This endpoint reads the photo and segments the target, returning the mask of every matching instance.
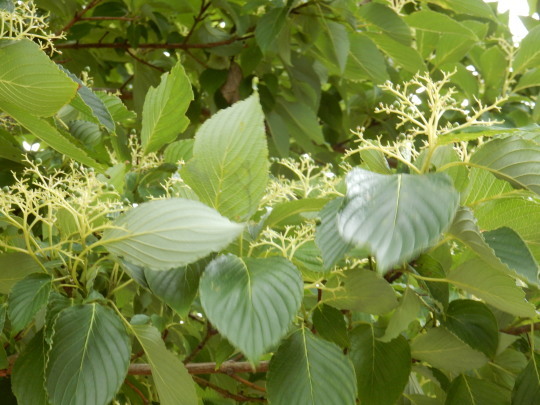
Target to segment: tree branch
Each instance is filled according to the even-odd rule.
[[[224,374],[231,375],[235,373],[253,373],[266,372],[268,369],[268,362],[266,361],[260,362],[254,369],[249,362],[234,362],[229,361],[222,363],[220,367],[216,369],[216,363],[212,362],[204,363],[189,363],[185,365],[189,373],[194,375],[203,374]],[[151,368],[149,364],[136,363],[138,364],[131,364],[128,370],[128,374],[133,375],[151,375]]]
[[[80,21],[83,16],[91,9],[98,5],[102,0],[92,0],[92,1],[73,17],[57,34],[68,31],[71,27],[79,21]]]
[[[500,331],[507,334],[515,335],[518,335],[531,332],[531,329],[536,330],[540,330],[540,322],[538,323],[528,324],[515,327],[511,327]]]
[[[143,64],[161,72],[162,73],[166,72],[165,71],[165,70],[146,61],[140,58],[136,55],[128,48],[126,51],[132,58]]]
[[[121,16],[116,17],[110,16],[95,16],[91,17],[85,17],[79,18],[79,21],[107,21],[112,20],[129,21],[133,21],[137,19],[138,18],[133,17]]]
[[[200,44],[172,43],[167,44],[157,43],[153,43],[139,44],[135,46],[127,42],[119,43],[61,43],[54,46],[58,49],[77,49],[100,48],[127,49],[198,49],[211,48],[231,44],[238,41],[242,41],[253,37],[253,34],[249,34],[241,37],[234,37],[227,40],[220,41]]]

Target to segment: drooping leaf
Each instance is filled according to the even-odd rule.
[[[15,252],[11,253],[6,253],[0,254],[0,294],[8,294],[12,286],[19,281],[23,279],[30,274],[41,272],[42,269],[33,257],[27,254],[20,252]]]
[[[49,275],[40,273],[31,274],[16,283],[11,290],[8,303],[8,313],[12,324],[13,332],[16,333],[25,328],[41,308],[47,303],[52,286],[52,280]]]
[[[183,168],[181,174],[186,183],[194,190],[202,201],[218,210],[221,214],[230,218],[246,219],[254,213],[265,190],[268,177],[267,149],[264,126],[264,116],[259,101],[259,95],[255,94],[247,99],[217,113],[203,124],[196,134],[192,160]]]
[[[182,159],[185,162],[189,161],[193,156],[194,139],[184,139],[171,143],[165,148],[163,157],[165,162],[175,164]]]
[[[505,405],[509,403],[510,392],[506,390],[498,385],[486,380],[482,380],[477,378],[462,374],[453,380],[449,388],[445,405],[473,405],[482,404]]]
[[[484,353],[488,357],[493,358],[497,351],[499,340],[498,326],[496,318],[487,306],[481,302],[472,300],[465,300],[461,299],[452,301],[448,307],[445,314],[445,326],[459,338],[473,348]]]
[[[512,405],[529,404],[534,404],[540,402],[540,355],[536,353],[532,353],[532,356],[529,362],[523,371],[517,377],[512,394]]]
[[[111,400],[122,384],[126,375],[130,359],[131,345],[124,327],[113,311],[98,304],[95,303],[75,306],[62,310],[55,323],[51,349],[49,353],[46,374],[46,387],[52,405],[107,405]]]
[[[494,139],[485,143],[472,155],[470,160],[476,167],[480,167],[490,171],[498,177],[508,181],[520,187],[526,188],[540,195],[540,145],[533,141],[517,136],[510,136],[504,138]]]
[[[324,291],[322,301],[339,309],[348,309],[373,314],[383,314],[388,312],[398,305],[397,299],[395,293],[390,284],[376,273],[372,271],[355,269],[344,272],[343,288],[336,291]]]
[[[474,167],[470,169],[469,179],[469,183],[466,189],[462,195],[462,201],[463,205],[470,205],[479,203],[486,200],[512,192],[513,190],[512,186],[506,181],[497,179],[490,171]]]
[[[142,120],[141,139],[144,152],[146,153],[155,151],[161,148],[165,144],[175,140],[176,136],[184,130],[189,123],[189,119],[184,115],[188,107],[194,96],[191,87],[191,85],[181,63],[177,62],[170,72],[164,73],[158,86],[149,89],[145,98],[142,113]]]
[[[294,225],[303,222],[302,213],[315,212],[319,211],[324,207],[328,200],[324,198],[303,198],[296,200],[292,200],[279,203],[272,207],[272,211],[266,219],[264,223],[264,227],[281,227],[285,225]]]
[[[540,50],[537,45],[540,40],[540,26],[537,26],[529,31],[525,38],[522,40],[514,58],[512,66],[515,74],[520,73],[531,67],[536,67],[540,61]]]
[[[20,404],[45,405],[49,405],[48,396],[44,386],[45,375],[46,355],[48,348],[43,335],[43,331],[39,331],[25,347],[18,357],[14,365],[12,375],[12,389]]]
[[[429,363],[434,367],[456,373],[481,367],[487,363],[488,359],[484,354],[473,349],[443,327],[429,329],[428,332],[417,336],[411,343],[412,357]]]
[[[301,328],[282,343],[270,362],[267,380],[268,400],[274,405],[354,405],[357,389],[354,369],[349,359],[344,356],[340,348],[335,344],[319,339],[305,328]]]
[[[289,11],[287,7],[276,7],[265,13],[257,23],[255,31],[255,38],[259,47],[264,55],[269,51],[275,51],[279,37],[286,23],[287,17]]]
[[[57,151],[77,161],[103,172],[105,168],[88,155],[89,154],[69,139],[63,135],[47,121],[43,119],[33,115],[25,110],[7,101],[0,100],[0,109],[4,111],[35,136]]]
[[[338,214],[344,199],[340,197],[329,202],[320,212],[321,223],[317,228],[315,241],[321,252],[325,268],[329,269],[333,266],[352,248],[351,244],[343,240],[339,233],[338,224]]]
[[[356,372],[358,388],[358,394],[362,404],[371,405],[390,405],[394,404],[403,391],[408,381],[411,368],[411,352],[407,340],[402,336],[388,342],[381,342],[376,339],[372,325],[363,324],[356,327],[351,333],[351,358]]]
[[[533,68],[524,73],[520,78],[514,89],[515,92],[528,88],[533,87],[540,86],[540,68]]]
[[[77,89],[77,84],[66,76],[56,65],[40,48],[38,44],[28,39],[22,39],[5,46],[0,47],[0,58],[4,67],[0,73],[0,108],[12,115],[2,107],[6,103],[25,113],[43,117],[47,117],[54,114],[74,97]]]
[[[189,310],[198,289],[200,276],[204,268],[205,259],[202,261],[185,266],[176,268],[166,271],[156,271],[148,269],[144,269],[144,277],[149,289],[180,315],[185,316]]]
[[[416,319],[421,308],[421,302],[416,293],[412,289],[408,288],[403,295],[400,304],[396,309],[390,319],[384,335],[379,339],[383,342],[388,342],[398,337],[401,332],[407,329],[410,323]]]
[[[426,71],[426,66],[424,60],[417,50],[401,43],[384,34],[374,33],[366,33],[370,39],[372,39],[380,49],[405,70],[413,74]]]
[[[383,55],[372,40],[367,36],[359,32],[349,35],[350,45],[350,52],[347,61],[345,72],[346,77],[350,80],[359,80],[372,79],[374,83],[381,84],[388,80],[389,76],[385,68],[386,62]]]
[[[375,26],[380,29],[393,39],[406,45],[409,45],[412,40],[412,37],[409,26],[404,22],[403,18],[390,8],[380,3],[374,3],[373,2],[365,4],[358,9],[360,18],[366,22]]]
[[[111,253],[118,255],[135,264],[144,266],[154,270],[166,270],[192,263],[214,251],[217,251],[225,247],[242,232],[243,225],[234,223],[223,217],[214,210],[199,202],[178,198],[152,201],[142,204],[123,215],[114,222],[115,228],[106,230],[101,241]]]
[[[415,269],[422,276],[432,278],[439,278],[444,279],[446,275],[442,264],[435,258],[427,254],[423,254],[416,260]],[[447,283],[443,282],[420,281],[420,283],[425,285],[431,296],[445,307],[448,305],[449,297],[449,287]]]
[[[208,265],[200,281],[200,295],[202,305],[210,321],[229,341],[237,347],[252,361],[257,362],[260,356],[277,344],[286,333],[299,308],[303,294],[302,282],[299,271],[285,258],[269,257],[264,259],[246,258],[242,259],[231,254],[217,257]]]
[[[445,14],[427,9],[415,12],[405,17],[406,23],[417,30],[440,34],[451,35],[457,35],[463,37],[462,40],[469,39],[477,39],[475,33],[465,25]]]
[[[350,345],[347,328],[343,313],[339,309],[324,304],[317,307],[313,312],[312,319],[313,317],[313,324],[319,336],[327,340],[335,343],[342,347],[347,347]]]
[[[430,2],[438,5],[446,9],[451,10],[459,14],[466,14],[483,18],[495,19],[495,16],[491,8],[484,1],[480,0],[431,0]]]
[[[338,72],[343,73],[345,69],[350,48],[350,44],[347,31],[344,25],[336,22],[325,19],[321,19],[321,35],[319,35],[315,45],[324,59],[329,61],[336,66]]]
[[[459,196],[447,176],[443,174],[421,175],[398,174],[394,175],[381,175],[361,169],[354,169],[347,175],[348,201],[338,217],[338,225],[340,233],[345,240],[370,249],[376,257],[379,271],[385,272],[395,266],[413,258],[437,241],[443,231],[450,225],[457,208]]]
[[[458,287],[463,289],[479,298],[484,300],[489,304],[501,310],[518,316],[529,317],[533,317],[535,314],[534,306],[527,302],[523,290],[517,286],[513,278],[504,272],[491,266],[477,257],[460,265],[455,269],[450,272],[447,276],[448,281]]]
[[[158,393],[161,405],[196,405],[200,402],[198,402],[194,383],[186,368],[177,356],[167,350],[159,332],[156,328],[150,325],[131,325],[131,329],[135,335],[145,352],[152,371],[152,377]]]
[[[539,267],[531,252],[521,237],[513,230],[507,227],[503,227],[490,231],[484,232],[483,237],[498,258],[510,269],[514,271],[520,276],[532,284],[538,284],[538,273]]]

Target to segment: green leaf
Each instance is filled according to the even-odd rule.
[[[185,130],[189,123],[189,119],[185,115],[190,103],[194,97],[189,80],[185,72],[181,63],[177,62],[170,72],[164,73],[161,77],[161,83],[156,87],[150,87],[145,98],[142,113],[142,121],[141,138],[143,149],[145,153],[153,152],[159,149],[164,145],[174,140],[178,134]]]
[[[491,230],[506,226],[516,231],[528,246],[538,262],[540,258],[540,229],[537,225],[540,221],[540,205],[538,200],[530,197],[517,196],[510,198],[504,198],[492,200],[479,205],[475,210],[475,214],[478,220],[479,225],[482,229]]]
[[[524,73],[520,78],[514,89],[515,92],[523,90],[527,88],[540,86],[540,68],[533,68]]]
[[[531,404],[535,404],[540,402],[540,355],[533,352],[530,360],[526,367],[517,377],[512,394],[512,405]]]
[[[304,199],[292,200],[276,204],[272,209],[271,213],[266,219],[263,227],[268,227],[272,228],[277,227],[281,227],[285,225],[295,225],[301,223],[306,219],[302,217],[302,213],[313,212],[318,212],[324,207],[328,200],[324,198],[302,198]]]
[[[83,305],[74,306],[61,311],[55,323],[51,349],[49,353],[46,374],[46,386],[52,405],[107,405],[111,400],[122,384],[126,375],[130,360],[131,345],[124,327],[122,323],[111,309],[94,303]]]
[[[332,267],[352,248],[351,244],[344,241],[339,233],[338,224],[338,214],[341,208],[344,199],[340,197],[329,202],[320,212],[321,223],[317,228],[315,241],[320,250],[323,259],[324,267],[329,270]]]
[[[440,262],[430,255],[425,254],[416,259],[415,270],[422,276],[432,278],[439,278],[444,279],[446,275],[443,267]],[[425,286],[433,298],[439,302],[445,307],[448,305],[449,297],[449,287],[447,283],[443,282],[418,281],[422,284],[425,284]]]
[[[28,114],[45,117],[51,116],[74,97],[77,89],[77,84],[66,76],[58,67],[40,48],[38,44],[28,39],[22,39],[0,47],[0,59],[5,67],[0,73],[0,109],[6,103]]]
[[[0,158],[7,159],[17,163],[23,163],[23,150],[18,146],[10,133],[0,128]]]
[[[459,14],[464,14],[483,18],[487,18],[495,20],[495,16],[491,8],[484,1],[480,0],[430,0],[430,2],[438,5],[444,8],[455,12]]]
[[[319,35],[315,45],[317,47],[323,58],[329,61],[336,66],[338,71],[342,74],[344,71],[346,66],[350,48],[349,36],[344,25],[324,18],[320,20],[321,28],[321,35]]]
[[[403,391],[408,381],[411,368],[411,352],[407,340],[401,336],[387,343],[379,341],[375,338],[373,326],[369,324],[363,324],[356,327],[351,333],[351,358],[356,372],[358,388],[358,395],[362,404],[369,405],[391,405],[395,403]]]
[[[535,307],[525,300],[525,295],[522,289],[516,285],[514,279],[500,270],[494,268],[477,257],[462,264],[448,274],[447,278],[449,282],[484,300],[489,304],[501,310],[517,316],[530,317],[535,317]]]
[[[338,225],[340,233],[345,240],[370,249],[376,257],[379,271],[384,272],[415,257],[423,250],[431,246],[439,239],[440,235],[450,224],[457,209],[459,195],[453,187],[448,177],[444,174],[416,175],[401,174],[391,175],[382,175],[356,168],[347,175],[348,201],[338,217]]]
[[[264,194],[268,176],[267,148],[264,125],[264,116],[256,92],[251,97],[217,113],[204,123],[196,134],[192,160],[183,168],[181,174],[184,180],[197,194],[202,201],[218,210],[221,214],[231,218],[247,219],[254,213],[261,198]]]
[[[449,387],[445,405],[476,405],[480,404],[501,405],[505,405],[509,404],[510,392],[496,384],[487,380],[483,380],[463,374],[453,380]],[[525,401],[520,404],[525,404]]]
[[[420,11],[415,12],[405,17],[405,22],[417,30],[430,33],[443,34],[448,35],[448,34],[460,36],[464,40],[469,39],[476,40],[478,39],[475,33],[465,25],[452,18],[445,14],[425,9]]]
[[[286,22],[288,13],[289,11],[287,7],[276,7],[264,14],[260,19],[256,25],[255,36],[256,41],[263,54],[265,54],[269,51],[274,51],[277,46],[277,42],[284,27]]]
[[[61,133],[47,121],[33,115],[13,104],[6,101],[0,100],[0,108],[4,111],[35,136],[57,151],[75,160],[88,166],[93,167],[100,171],[105,171],[104,167],[92,158],[82,149]]]
[[[350,47],[350,52],[348,57],[344,75],[348,80],[359,80],[372,79],[374,83],[381,84],[388,80],[389,76],[386,69],[386,62],[383,55],[372,40],[367,36],[360,32],[356,32],[349,35]]]
[[[495,139],[483,144],[471,157],[470,162],[476,167],[483,168],[490,171],[497,176],[514,184],[540,194],[540,144],[528,139],[524,139],[518,136],[510,136],[505,138]]]
[[[415,74],[419,72],[423,72],[427,70],[424,60],[417,50],[392,39],[386,35],[377,33],[366,33],[366,35],[375,42],[377,46],[393,60],[404,69],[409,72]]]
[[[463,205],[471,205],[479,203],[485,200],[488,200],[498,196],[512,192],[514,190],[510,184],[506,181],[497,179],[490,171],[473,167],[470,171],[469,176],[469,183],[466,189],[462,195],[462,199]]]
[[[540,48],[537,46],[540,40],[540,26],[537,26],[529,31],[526,37],[522,40],[514,58],[512,66],[515,74],[521,73],[528,69],[528,68],[535,67],[540,63]]]
[[[156,200],[142,204],[123,215],[114,222],[115,228],[106,230],[100,242],[112,253],[123,257],[129,262],[147,267],[153,270],[166,270],[192,263],[214,251],[218,251],[226,246],[242,232],[244,225],[234,223],[200,202],[178,198],[164,200]]]
[[[182,159],[185,162],[189,161],[193,156],[194,139],[184,139],[169,144],[164,151],[163,158],[165,162],[175,164]]]
[[[230,254],[218,257],[208,265],[200,281],[200,296],[202,305],[210,321],[230,342],[241,350],[250,361],[257,362],[261,356],[279,342],[286,333],[298,310],[303,296],[303,287],[300,274],[293,264],[281,257],[270,257],[263,259],[246,258],[242,259]]]
[[[498,258],[519,276],[523,278],[534,285],[538,285],[538,273],[539,267],[531,252],[521,237],[513,230],[507,227],[504,227],[483,233],[485,240]]]
[[[317,338],[307,329],[301,328],[284,341],[271,359],[267,376],[268,399],[272,405],[354,405],[357,389],[354,369],[349,359],[345,356],[337,345]]]
[[[199,403],[196,394],[195,385],[186,368],[177,356],[167,350],[159,332],[156,328],[150,325],[131,325],[131,329],[135,335],[145,352],[152,371],[152,377],[158,393],[161,405],[196,405]]]
[[[415,292],[408,287],[402,297],[400,304],[396,309],[390,319],[384,335],[379,339],[383,342],[387,342],[398,337],[400,333],[408,328],[410,323],[416,319],[421,308],[422,303]]]
[[[426,333],[417,336],[411,343],[412,357],[419,360],[426,361],[434,367],[455,373],[478,368],[487,363],[488,359],[484,354],[473,349],[443,327],[429,329]]]
[[[459,338],[473,348],[484,353],[488,357],[493,358],[497,351],[499,340],[498,324],[496,318],[486,305],[478,301],[460,299],[451,302],[446,311],[445,326]]]
[[[9,296],[8,307],[8,314],[12,324],[13,333],[17,333],[26,327],[34,317],[39,310],[47,303],[52,286],[52,280],[49,275],[40,273],[31,274],[16,283],[12,288]]]
[[[326,304],[323,304],[315,308],[312,315],[313,324],[319,336],[327,340],[335,343],[342,347],[349,347],[350,345],[347,328],[343,313],[339,310]]]
[[[43,335],[43,331],[39,331],[25,347],[18,357],[14,365],[12,375],[12,390],[20,404],[45,405],[49,405],[48,396],[44,386],[45,376],[46,353],[48,349]]]
[[[389,166],[385,156],[383,153],[377,150],[365,150],[360,152],[360,154],[362,161],[362,166],[368,170],[376,173],[383,174],[394,174]]]
[[[6,253],[0,254],[0,294],[8,294],[13,285],[30,274],[34,273],[38,273],[43,270],[33,257],[25,253],[17,252],[12,253]]]
[[[376,273],[372,271],[355,269],[344,272],[343,287],[336,291],[324,291],[322,301],[339,309],[348,309],[377,315],[384,314],[395,308],[398,304],[395,292],[388,282]]]
[[[412,40],[412,36],[409,27],[397,13],[383,4],[370,2],[359,7],[358,13],[360,18],[370,24],[372,24],[381,30],[391,38],[406,45],[410,44]]]
[[[203,270],[202,265],[195,263],[188,266],[180,267],[165,271],[156,271],[148,269],[144,269],[144,276],[149,288],[155,295],[161,299],[181,316],[185,316],[189,310],[198,290],[200,276]]]

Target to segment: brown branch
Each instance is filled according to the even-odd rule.
[[[150,403],[149,402],[149,401],[139,389],[128,380],[127,379],[123,382],[127,385],[139,396],[145,405]]]
[[[116,17],[110,16],[94,16],[92,17],[84,17],[79,19],[79,21],[107,21],[112,20],[129,21],[133,21],[138,19],[135,17],[120,16]]]
[[[143,64],[161,72],[162,73],[166,72],[165,71],[165,70],[146,61],[140,58],[136,55],[128,48],[126,51],[132,58]]]
[[[203,0],[201,3],[200,9],[198,15],[194,17],[194,21],[193,24],[185,38],[184,37],[183,43],[187,43],[190,38],[192,35],[197,25],[205,18],[204,14],[209,7],[210,7],[211,3],[207,3]]]
[[[102,0],[93,0],[84,8],[73,17],[57,34],[68,31],[71,27],[75,24],[91,9],[98,5]]]
[[[200,49],[211,48],[231,44],[238,41],[242,41],[253,37],[253,34],[249,34],[241,37],[234,37],[227,40],[198,44],[174,43],[165,44],[157,43],[152,43],[140,44],[134,46],[127,42],[113,43],[61,43],[54,46],[58,49],[77,49],[100,48],[127,49],[184,49]]]
[[[193,375],[206,374],[224,374],[231,375],[237,373],[253,373],[266,372],[268,369],[268,362],[266,361],[261,362],[253,368],[250,362],[234,362],[229,361],[222,363],[216,370],[216,363],[212,362],[204,363],[189,363],[185,365],[189,373]],[[131,364],[128,370],[128,374],[133,375],[151,375],[151,368],[149,364],[136,363],[138,364]]]
[[[230,377],[243,384],[255,390],[261,391],[262,392],[266,392],[266,388],[259,386],[235,374],[231,374]]]
[[[204,338],[191,353],[184,359],[184,364],[188,363],[195,358],[198,353],[202,350],[210,338],[216,334],[217,334],[217,330],[213,329],[210,323],[207,323],[207,330]]]
[[[246,401],[253,402],[261,402],[265,403],[267,402],[265,398],[259,398],[246,396],[242,395],[234,394],[214,384],[210,383],[210,382],[199,377],[193,377],[196,382],[200,384],[208,387],[212,389],[220,394],[224,397],[233,399],[237,401],[246,402]]]
[[[511,327],[500,331],[507,334],[515,335],[518,335],[531,332],[531,330],[536,330],[534,331],[540,330],[540,322],[538,323],[528,324],[515,327]]]

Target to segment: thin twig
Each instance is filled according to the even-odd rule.
[[[531,330],[540,330],[540,321],[539,323],[529,324],[508,328],[501,331],[501,332],[512,335],[518,335],[531,332]]]
[[[194,17],[194,21],[192,26],[185,38],[184,37],[183,43],[187,43],[190,38],[194,32],[195,29],[198,24],[205,18],[204,14],[211,4],[210,2],[206,3],[207,2],[203,0],[201,3],[200,9],[198,15]]]
[[[164,43],[147,43],[139,44],[136,46],[132,45],[128,42],[110,43],[62,43],[55,45],[56,48],[61,49],[77,49],[100,48],[127,49],[174,49],[199,49],[212,48],[231,44],[238,41],[242,41],[253,37],[255,34],[249,34],[239,37],[235,37],[221,41],[198,44],[174,43],[162,44]]]
[[[111,16],[94,16],[92,17],[83,17],[78,20],[81,21],[107,21],[112,20],[129,21],[133,21],[137,19],[136,17],[119,16],[115,17]]]
[[[264,398],[259,398],[246,396],[242,395],[234,394],[214,384],[210,383],[210,382],[199,377],[194,376],[193,378],[196,382],[200,384],[208,387],[212,389],[222,395],[223,397],[233,399],[239,401],[246,402],[244,401],[259,402],[265,403],[268,401]]]
[[[102,0],[93,0],[85,7],[79,12],[75,14],[75,15],[60,31],[56,33],[58,34],[68,31],[72,26],[76,23],[91,9],[98,5]]]
[[[217,330],[213,329],[210,323],[207,323],[207,330],[204,338],[191,353],[184,359],[184,363],[188,363],[195,358],[198,353],[202,350],[211,337],[217,334]]]
[[[128,48],[126,51],[132,58],[145,65],[150,67],[163,73],[165,72],[165,70],[146,61],[140,58],[136,55]]]
[[[266,388],[259,386],[235,374],[231,374],[230,377],[251,388],[262,392],[266,392]]]
[[[127,385],[140,397],[144,404],[149,404],[149,401],[139,389],[128,380],[127,379],[123,382]]]

